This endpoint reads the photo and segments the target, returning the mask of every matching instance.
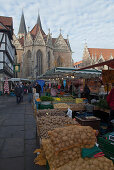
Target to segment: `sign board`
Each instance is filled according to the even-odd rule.
[[[20,72],[20,64],[16,64],[12,67],[14,68],[14,72]]]

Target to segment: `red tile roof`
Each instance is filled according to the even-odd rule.
[[[101,53],[105,61],[110,59],[110,58],[112,55],[114,59],[114,49],[107,49],[93,48],[88,48],[90,56],[92,57],[92,54],[94,58],[96,54],[96,59],[98,60],[101,55]]]
[[[3,25],[4,24],[0,22],[0,29],[4,30],[5,28],[7,31],[8,28],[7,27]]]
[[[82,61],[78,61],[80,62],[76,62],[75,61],[74,66],[78,65],[82,63]]]
[[[39,30],[39,25],[37,23],[30,32],[30,33],[33,37],[34,38],[35,38],[37,33]],[[46,36],[45,32],[41,29],[41,34],[42,32],[43,37],[47,37]]]
[[[13,24],[13,22],[12,17],[10,17],[0,16],[0,22],[4,24],[2,25],[8,26],[12,26]]]

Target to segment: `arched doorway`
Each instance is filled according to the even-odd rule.
[[[43,57],[41,50],[38,50],[36,54],[36,76],[40,76],[42,73],[42,55]]]

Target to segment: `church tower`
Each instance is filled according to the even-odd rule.
[[[23,10],[22,13],[20,24],[18,33],[18,37],[21,38],[25,35],[23,34],[27,34],[26,26],[24,16]]]

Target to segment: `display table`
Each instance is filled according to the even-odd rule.
[[[108,109],[104,109],[97,106],[94,106],[94,110],[97,110],[105,112],[109,114],[110,112],[110,110]]]
[[[75,117],[77,122],[83,126],[90,126],[94,129],[99,130],[100,128],[100,119],[98,118],[93,119],[89,119],[83,118]]]

